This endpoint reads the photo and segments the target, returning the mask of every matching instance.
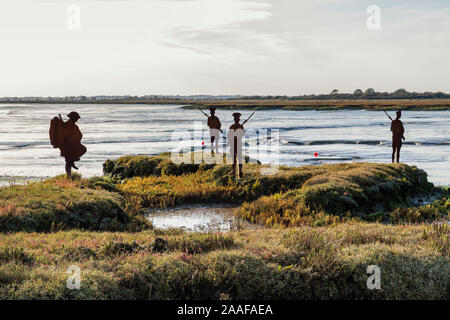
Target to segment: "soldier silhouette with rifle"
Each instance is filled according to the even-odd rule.
[[[209,117],[206,113],[204,113],[199,107],[199,109],[208,119],[207,124],[210,129],[211,152],[211,155],[214,156],[214,148],[216,151],[216,153],[218,153],[219,147],[220,134],[224,132],[221,129],[221,123],[219,119],[215,114],[216,108],[212,107],[208,109],[210,110],[210,115]]]
[[[398,164],[399,162],[400,156],[400,152],[402,145],[402,139],[405,140],[404,133],[405,132],[403,124],[401,120],[400,121],[401,116],[401,112],[400,110],[396,112],[396,119],[394,120],[388,115],[386,111],[384,111],[389,118],[392,122],[391,121],[392,142],[392,149],[393,147],[392,156],[392,162],[393,164],[395,159]]]
[[[242,150],[242,139],[244,135],[244,125],[248,122],[255,112],[253,112],[248,119],[241,124],[239,123],[241,114],[239,113],[233,113],[234,120],[234,124],[230,126],[227,136],[227,144],[230,148],[230,156],[233,160],[233,175],[236,176],[236,171],[237,163],[239,166],[239,172],[238,177],[241,178],[243,177],[243,173]]]

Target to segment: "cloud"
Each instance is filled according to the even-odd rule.
[[[174,27],[165,30],[159,42],[162,44],[172,48],[180,48],[193,51],[200,54],[212,57],[218,57],[231,54],[239,54],[254,55],[269,54],[274,51],[280,51],[281,47],[276,37],[252,27],[252,23],[260,21],[266,21],[271,15],[271,6],[268,2],[262,1],[218,0],[212,1],[196,1],[188,0],[195,4],[195,8],[190,8],[190,11],[199,11],[203,17],[201,22],[195,20],[186,25]]]
[[[46,2],[26,1],[29,10],[23,10],[23,3],[16,0],[4,0],[0,14],[0,32],[3,48],[0,52],[1,86],[4,95],[28,95],[119,94],[176,93],[288,94],[330,92],[334,88],[344,91],[370,87],[385,91],[404,87],[409,90],[422,91],[448,91],[448,81],[443,70],[450,69],[450,7],[448,1],[378,0],[382,19],[381,30],[367,30],[367,6],[374,4],[372,0],[178,0],[76,1],[81,9],[81,30],[72,33],[66,29],[66,1]]]

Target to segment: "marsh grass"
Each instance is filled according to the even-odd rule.
[[[313,226],[333,224],[355,218],[371,221],[410,222],[430,221],[444,215],[448,208],[442,211],[441,206],[433,205],[417,209],[408,208],[411,197],[418,195],[427,198],[437,189],[427,181],[426,173],[416,167],[402,164],[348,163],[329,165],[298,167],[280,167],[275,175],[262,175],[261,171],[266,167],[256,164],[244,164],[244,177],[240,179],[233,177],[231,165],[200,165],[195,172],[183,174],[146,173],[143,177],[135,176],[124,180],[116,185],[117,190],[126,200],[128,210],[132,212],[141,212],[146,208],[164,208],[189,203],[244,203],[236,215],[251,222],[269,226],[296,226],[305,224]],[[132,157],[127,157],[124,161],[128,163],[135,163]],[[163,157],[158,160],[167,164],[170,160]],[[146,157],[147,161],[154,161],[153,157]],[[129,172],[139,172],[136,168]],[[138,157],[137,162],[145,161]]]
[[[244,203],[237,213],[239,217],[261,224],[291,226],[306,224],[311,225],[333,224],[354,217],[368,220],[379,219],[395,222],[403,221],[405,216],[407,221],[414,222],[428,221],[437,217],[436,210],[445,214],[443,209],[437,209],[436,205],[417,210],[422,214],[409,214],[405,212],[410,197],[416,194],[426,195],[435,191],[434,186],[428,182],[424,171],[417,168],[401,164],[388,165],[384,164],[359,163],[351,164],[325,165],[315,169],[303,183],[287,192],[280,192],[267,196],[261,197],[252,202]],[[381,207],[385,213],[394,210],[391,216],[379,215],[372,215]],[[308,173],[309,168],[296,168],[289,170]],[[407,220],[411,216],[415,218]]]
[[[65,231],[38,234],[20,233],[0,235],[0,246],[4,248],[15,247],[24,249],[14,253],[0,250],[0,299],[126,299],[155,299],[217,299],[224,297],[231,299],[448,299],[449,273],[449,251],[437,250],[430,239],[442,239],[442,230],[431,233],[428,225],[409,225],[387,226],[377,223],[345,222],[334,226],[254,230],[249,229],[222,234],[186,233],[176,230],[130,233]],[[368,290],[366,286],[366,267],[372,264],[380,266],[382,273],[382,290]],[[74,263],[82,269],[81,290],[67,290],[65,281],[67,277],[66,268]],[[165,245],[165,250],[152,250],[152,245],[157,240]]]
[[[316,226],[331,225],[354,219],[363,219],[371,221],[412,222],[430,221],[448,215],[448,194],[436,203],[416,208],[409,208],[408,199],[416,194],[425,197],[437,189],[427,181],[426,172],[413,166],[365,163],[339,164],[293,168],[281,166],[277,174],[268,176],[260,174],[264,166],[256,164],[245,164],[243,179],[236,179],[232,174],[230,165],[201,165],[194,167],[171,163],[167,154],[155,157],[131,156],[121,158],[113,162],[106,162],[105,167],[113,166],[108,172],[113,173],[116,167],[127,167],[125,171],[119,170],[120,174],[84,179],[77,175],[70,180],[62,176],[24,186],[14,186],[3,188],[0,197],[0,231],[54,232],[74,228],[90,230],[120,230],[139,231],[152,226],[144,217],[147,208],[165,208],[188,203],[237,203],[243,205],[236,212],[237,217],[258,224],[268,226],[296,226],[305,225]],[[153,171],[162,163],[166,166],[182,166],[181,171]],[[132,177],[123,179],[121,174]]]
[[[442,221],[437,223],[433,223],[431,226],[424,230],[422,236],[424,240],[426,240],[430,247],[431,248],[446,255],[450,255],[450,227],[447,221]]]
[[[182,175],[196,172],[200,169],[200,164],[194,164],[190,162],[184,163],[175,163],[170,160],[170,153],[164,153],[157,156],[127,156],[121,157],[115,160],[107,160],[103,165],[103,171],[105,175],[116,177],[123,179],[127,178],[169,175]]]
[[[450,286],[449,229],[447,223],[449,209],[448,190],[438,190],[428,183],[425,172],[412,166],[362,163],[314,166],[297,168],[281,167],[276,175],[268,176],[261,175],[261,164],[245,164],[244,178],[237,180],[232,177],[230,165],[187,167],[172,164],[164,154],[156,160],[150,157],[127,157],[118,162],[105,163],[108,176],[83,179],[77,175],[69,180],[62,176],[24,186],[5,187],[0,194],[0,274],[0,299],[415,299],[448,299]],[[179,229],[151,230],[151,226],[144,218],[145,208],[163,208],[184,203],[205,203],[229,202],[244,203],[236,212],[236,216],[261,226],[257,228],[236,228],[225,234],[216,231],[187,233]],[[367,265],[378,265],[382,271],[382,290],[367,290]],[[81,290],[70,290],[66,288],[67,267],[74,264],[82,268]],[[424,199],[430,194],[441,197],[432,204],[414,208],[408,208],[408,198],[417,195]],[[363,220],[397,223],[391,225]]]
[[[429,204],[417,207],[401,208],[397,208],[390,213],[390,221],[394,223],[404,222],[413,223],[425,221],[431,221],[440,220],[448,216],[450,212],[450,203],[447,197],[442,198],[438,200],[435,200],[433,204]]]
[[[242,100],[236,99],[234,100],[203,100],[201,105],[194,101],[186,101],[178,103],[188,104],[182,109],[191,109],[215,107],[219,110],[276,110],[280,109],[285,110],[299,111],[308,110],[363,110],[379,111],[386,110],[408,110],[412,111],[417,110],[426,110],[430,111],[437,110],[449,110],[450,99],[361,99],[353,100],[331,99],[316,100],[272,99]]]
[[[30,264],[34,262],[34,257],[33,255],[28,253],[23,247],[0,247],[0,262],[4,263],[12,261],[16,263],[21,262],[19,263],[26,264]]]
[[[0,194],[0,232],[7,232],[23,231],[32,232],[53,232],[70,229],[99,230],[107,230],[111,231],[126,230],[128,224],[135,229],[146,228],[146,222],[130,216],[124,210],[124,200],[119,194],[106,191],[100,188],[94,190],[83,185],[89,182],[76,177],[72,180],[60,176],[46,181],[32,183],[27,185],[3,187]]]

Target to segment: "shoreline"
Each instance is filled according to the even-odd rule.
[[[35,183],[53,179],[57,176],[59,176],[64,173],[53,176],[41,176],[43,177],[36,176],[6,176],[4,175],[0,176],[0,188],[6,187],[14,185],[26,185],[31,183]],[[342,162],[320,163],[310,163],[302,165],[281,165],[281,167],[298,169],[308,167],[316,167],[337,165],[341,165],[363,163],[369,163],[378,165],[383,164],[387,165],[392,164],[387,162],[375,162],[359,161],[355,162],[349,161]],[[103,178],[105,174],[84,175],[82,171],[78,173],[85,179],[90,179]],[[436,188],[450,188],[450,181],[443,183],[437,184],[431,181]],[[140,157],[142,156],[147,157],[143,155],[132,155],[132,157]],[[149,155],[148,157],[156,157],[160,155]],[[427,173],[429,179],[429,173],[424,169],[420,169]],[[403,164],[408,165],[410,164],[400,162]],[[206,156],[210,153],[205,152]]]
[[[56,101],[41,101],[37,100],[1,101],[0,104],[87,104],[109,104],[128,105],[137,104],[160,105],[182,105],[181,109],[195,109],[199,107],[204,108],[214,107],[218,109],[235,110],[289,110],[294,111],[317,110],[371,110],[375,111],[386,110],[429,111],[446,111],[450,110],[450,99],[358,99],[336,99],[302,100],[269,99],[253,100],[199,100],[185,99],[133,100],[94,100],[84,101],[80,100]]]

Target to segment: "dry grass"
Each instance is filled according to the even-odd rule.
[[[124,199],[118,194],[99,189],[93,189],[86,187],[91,181],[77,178],[70,180],[60,176],[47,181],[33,183],[26,185],[5,187],[0,190],[0,232],[26,231],[31,232],[51,232],[70,229],[101,230],[111,230],[115,231],[124,230],[130,227],[147,227],[146,223],[137,217],[129,216],[124,210]]]
[[[286,170],[290,172],[305,173],[310,170],[311,175],[303,183],[287,192],[282,192],[259,198],[252,202],[244,203],[236,215],[252,222],[267,225],[274,225],[293,226],[306,224],[314,226],[332,224],[346,220],[351,217],[357,217],[369,220],[373,218],[398,222],[404,221],[417,222],[434,219],[446,214],[444,205],[433,206],[428,210],[421,209],[420,214],[414,215],[415,219],[413,220],[398,207],[405,207],[409,197],[415,194],[425,195],[433,191],[433,186],[427,182],[426,173],[420,169],[401,164],[388,165],[384,164],[362,163],[355,164],[347,164],[327,165],[309,168],[291,168]],[[392,215],[376,214],[380,208],[386,212],[394,211]]]
[[[307,227],[281,229],[245,230],[224,235],[194,233],[189,235],[176,230],[132,233],[61,232],[50,234],[38,234],[18,233],[0,235],[0,299],[149,299],[149,285],[153,286],[150,299],[217,299],[225,295],[233,299],[447,299],[450,285],[450,264],[448,252],[436,247],[436,235],[424,236],[430,227],[426,225],[409,225],[387,226],[376,223],[347,222],[332,226],[311,228]],[[373,291],[366,288],[367,265],[377,265],[381,268],[382,289]],[[81,290],[70,290],[66,288],[66,267],[76,264],[81,268]],[[155,249],[156,238],[162,244]],[[14,252],[4,248],[15,248]]]
[[[40,183],[2,188],[0,196],[0,225],[6,233],[0,233],[0,299],[218,299],[222,297],[233,299],[448,299],[450,290],[449,227],[444,221],[411,225],[407,221],[428,221],[448,214],[450,205],[446,196],[433,205],[416,208],[398,208],[381,216],[400,223],[396,225],[362,222],[361,218],[371,219],[370,210],[375,203],[387,206],[405,204],[408,196],[436,191],[427,181],[425,172],[411,166],[361,163],[329,165],[295,168],[281,167],[277,175],[265,176],[260,174],[261,165],[246,164],[244,179],[232,179],[230,166],[199,167],[193,172],[182,174],[179,166],[163,160],[129,157],[120,164],[110,163],[119,173],[131,178],[122,181],[117,177],[66,180],[62,176]],[[247,201],[238,212],[240,216],[267,227],[220,233],[185,233],[179,230],[146,230],[140,214],[143,207],[163,207],[185,202],[216,202]],[[382,290],[368,290],[366,269],[371,264],[381,268]],[[67,267],[75,264],[81,268],[81,290],[70,290],[66,287]],[[131,221],[119,221],[120,214]],[[130,230],[139,232],[115,232],[115,230]],[[110,232],[100,232],[107,225]],[[125,171],[118,167],[126,165]]]
[[[413,99],[373,100],[347,100],[343,99],[331,100],[275,100],[216,100],[194,101],[188,101],[178,102],[181,104],[188,104],[194,106],[200,105],[204,107],[208,107],[213,106],[217,108],[238,109],[285,109],[289,110],[322,109],[356,109],[379,110],[396,110],[400,109],[415,110],[448,110],[450,107],[450,99]]]

